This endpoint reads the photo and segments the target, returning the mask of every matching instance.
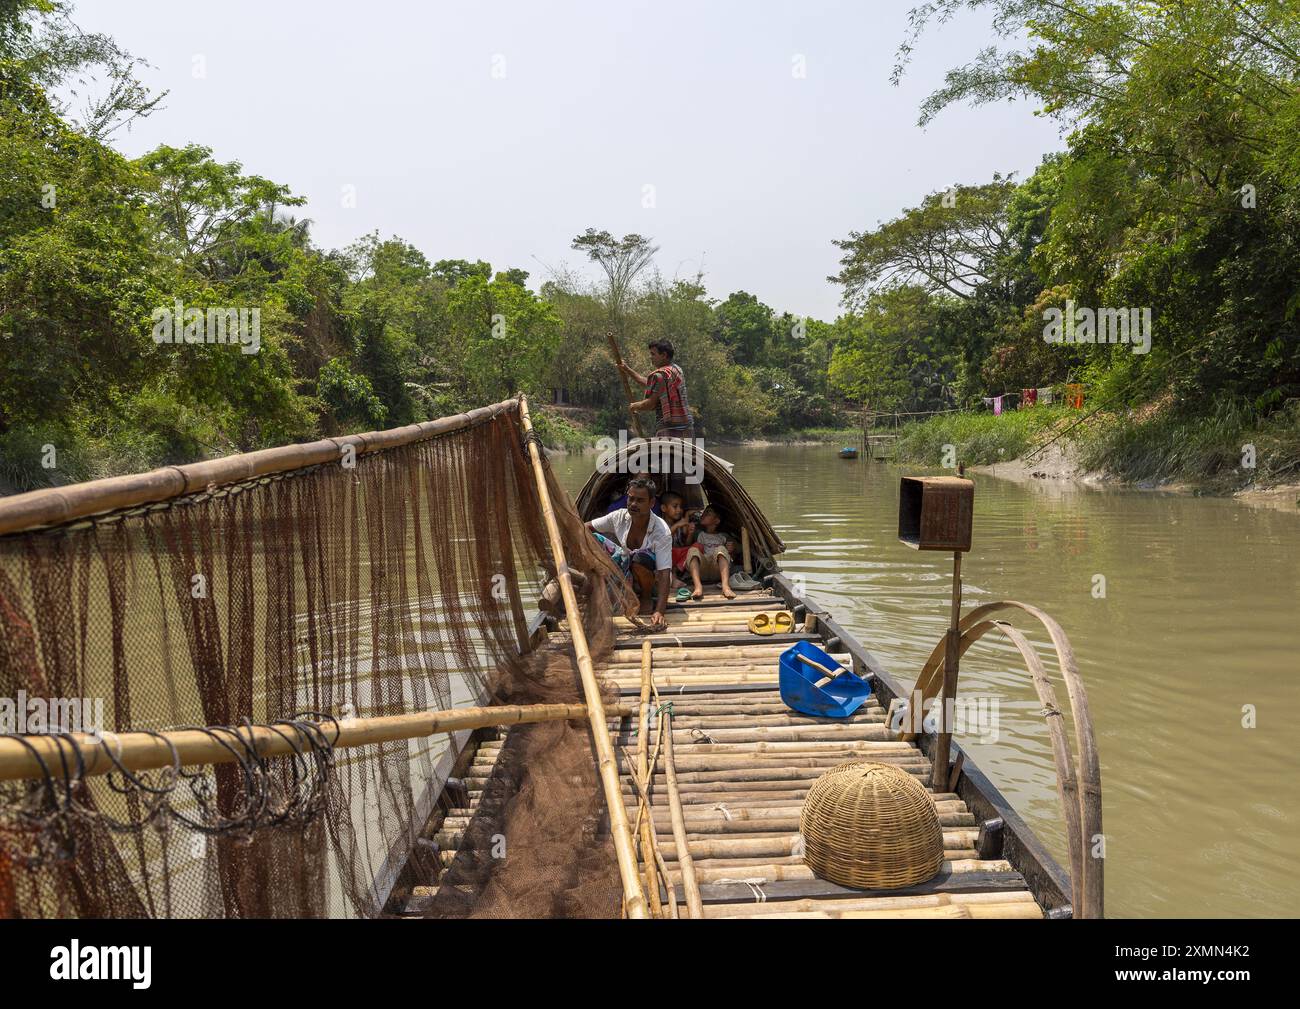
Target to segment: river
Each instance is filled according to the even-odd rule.
[[[1293,917],[1300,906],[1300,760],[1297,755],[1300,706],[1300,516],[1223,499],[977,477],[973,547],[963,560],[964,608],[1003,598],[1037,605],[1060,621],[1075,648],[1093,712],[1102,767],[1108,917]],[[834,446],[720,448],[788,546],[781,563],[908,687],[947,627],[952,555],[910,550],[896,540],[899,469],[883,463],[839,460]],[[1039,704],[1018,652],[987,636],[963,660],[959,694],[996,704],[995,739],[958,735],[984,770],[1067,867],[1053,766]],[[593,468],[595,457],[574,455],[553,460],[567,487],[576,491]],[[1063,706],[1068,701],[1045,636],[1029,617],[1011,619],[1039,644]]]

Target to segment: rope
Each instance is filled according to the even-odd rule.
[[[529,429],[523,433],[521,440],[521,448],[525,456],[529,455],[528,448],[530,444],[536,445],[540,455],[545,459],[546,448],[541,438],[537,433],[535,429]]]
[[[761,885],[770,882],[764,877],[751,877],[747,878],[721,878],[716,881],[719,885],[748,885],[755,903],[766,903],[767,897]]]
[[[205,836],[231,836],[237,843],[250,844],[256,831],[289,823],[307,824],[324,810],[335,765],[334,744],[339,735],[338,721],[331,716],[307,711],[259,727],[247,718],[238,726],[188,726],[180,728],[202,733],[233,755],[239,784],[229,816],[218,811],[215,772],[210,766],[194,772],[184,770],[178,750],[163,732],[145,729],[134,730],[161,739],[171,753],[171,765],[154,771],[134,772],[122,765],[120,739],[107,732],[96,741],[114,767],[104,776],[110,790],[122,796],[145,796],[130,819],[119,820],[87,803],[84,744],[70,733],[54,734],[61,774],[56,777],[44,755],[23,735],[5,733],[0,738],[15,739],[33,756],[41,770],[40,778],[3,784],[17,795],[14,801],[0,802],[0,848],[12,849],[17,861],[30,868],[77,858],[77,837],[91,837],[92,829],[77,830],[77,824],[103,827],[115,833],[139,833],[151,826],[165,837],[173,820]],[[293,754],[283,758],[263,758],[255,752],[253,728],[266,728],[288,744]],[[189,795],[178,803],[177,790],[183,783]],[[196,814],[184,813],[177,806],[195,806]],[[333,725],[332,740],[319,722]],[[23,843],[29,844],[34,854],[24,854]]]

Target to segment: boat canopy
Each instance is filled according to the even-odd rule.
[[[660,491],[673,490],[683,495],[689,510],[711,504],[723,514],[724,528],[738,533],[742,527],[748,530],[752,552],[757,557],[773,557],[785,551],[784,544],[766,517],[732,473],[733,464],[689,441],[671,438],[632,439],[600,457],[595,470],[577,496],[576,507],[583,520],[590,521],[606,513],[611,503],[623,495],[628,479],[645,472],[656,481]]]

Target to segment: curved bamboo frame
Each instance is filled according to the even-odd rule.
[[[1043,708],[1049,730],[1057,776],[1058,794],[1065,820],[1071,867],[1072,899],[1077,918],[1100,918],[1104,916],[1104,858],[1088,857],[1089,845],[1103,833],[1099,757],[1086,693],[1070,643],[1059,623],[1038,608],[1015,601],[1005,600],[985,604],[970,611],[959,621],[959,657],[981,638],[995,629],[1008,638],[1024,658]],[[1060,707],[1043,665],[1029,640],[1006,621],[985,619],[1003,610],[1019,610],[1036,618],[1049,633],[1068,694],[1076,730],[1075,760],[1072,764]],[[912,696],[921,709],[942,690],[946,636],[937,643],[923,667]],[[912,741],[917,733],[902,731],[899,738]]]

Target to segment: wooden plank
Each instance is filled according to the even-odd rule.
[[[684,602],[670,601],[667,609],[697,610],[702,609],[742,609],[746,610],[761,609],[777,609],[784,608],[784,603],[779,597],[759,594],[738,594],[734,601],[719,597]]]
[[[760,644],[769,645],[789,645],[801,641],[816,641],[816,635],[800,632],[765,636],[748,633],[740,634],[725,632],[686,634],[674,631],[650,635],[657,649],[661,641],[664,645],[676,643],[689,648]],[[618,639],[614,646],[616,650],[639,649],[645,635],[636,635]]]
[[[944,870],[930,880],[912,886],[894,889],[855,889],[841,886],[819,878],[808,880],[779,880],[760,884],[766,902],[774,904],[784,900],[817,899],[865,899],[879,897],[901,897],[948,893],[1006,893],[1028,890],[1024,877],[1019,872],[955,872]],[[743,903],[756,900],[753,890],[746,884],[707,883],[701,885],[701,899],[704,904]]]

